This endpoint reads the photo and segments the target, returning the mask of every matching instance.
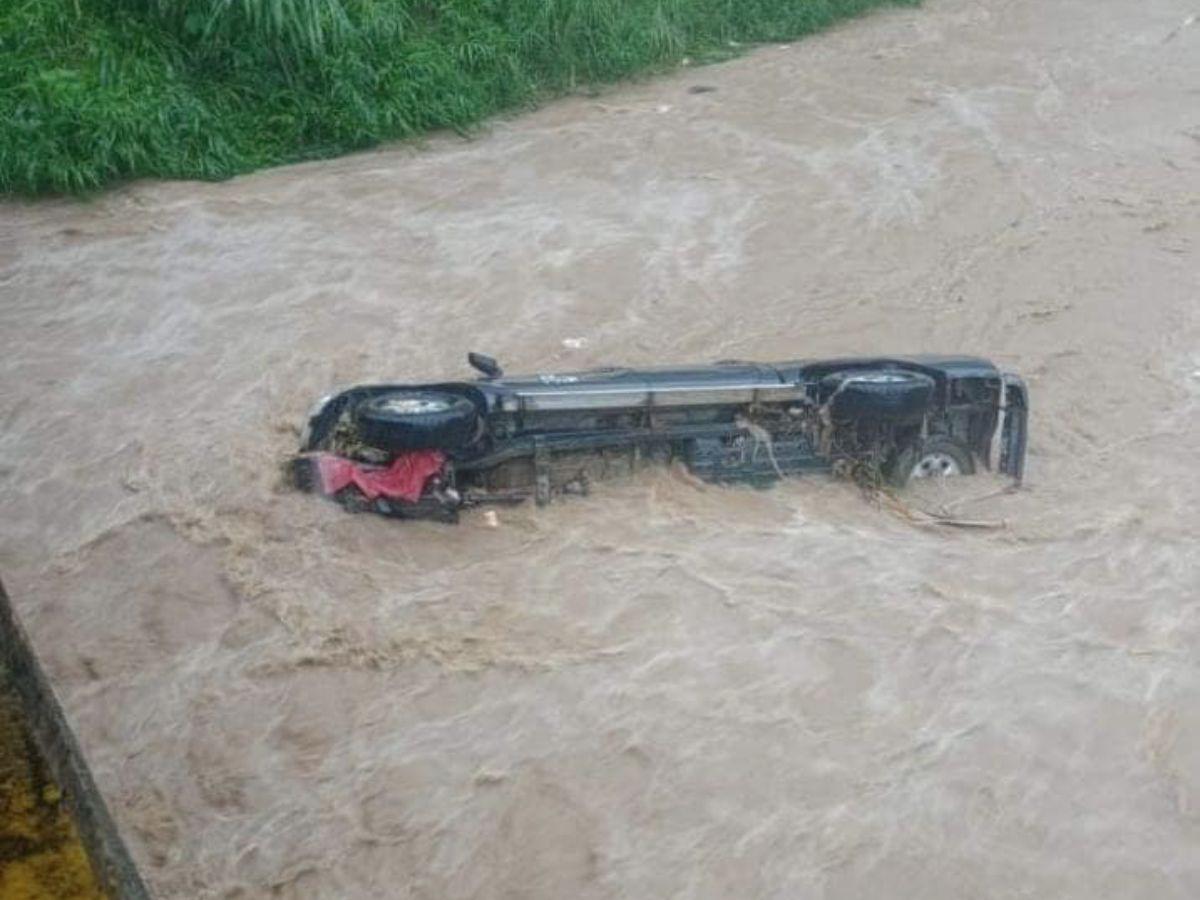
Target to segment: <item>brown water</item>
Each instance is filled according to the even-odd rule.
[[[1200,25],[1195,0],[930,0],[923,9],[877,14],[821,37],[504,121],[472,143],[449,138],[209,185],[137,183],[92,202],[0,206],[0,567],[144,873],[161,897],[662,898],[1200,897],[1200,485]],[[983,353],[1029,378],[1035,407],[1027,491],[970,501],[998,486],[984,477],[915,497],[1008,526],[979,533],[920,528],[866,501],[850,486],[812,478],[765,492],[705,487],[661,471],[544,510],[501,510],[497,528],[477,514],[456,529],[355,516],[279,488],[276,471],[311,400],[360,379],[460,377],[468,348],[493,353],[515,372],[599,364],[928,351]]]

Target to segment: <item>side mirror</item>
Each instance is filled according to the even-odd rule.
[[[488,378],[495,378],[503,375],[503,370],[494,358],[475,352],[468,352],[468,361],[471,366]]]

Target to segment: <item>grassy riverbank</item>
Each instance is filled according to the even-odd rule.
[[[84,192],[129,177],[222,178],[257,167],[336,154],[441,128],[465,129],[496,112],[527,106],[573,89],[678,66],[687,57],[699,63],[727,57],[749,43],[792,39],[873,7],[918,0],[8,0],[0,11],[0,191],[22,193]]]

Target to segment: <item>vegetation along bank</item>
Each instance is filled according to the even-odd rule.
[[[485,117],[588,86],[676,67],[686,60],[701,63],[727,58],[752,43],[789,40],[881,5],[912,5],[919,0],[8,0],[0,6],[0,192],[27,194],[87,192],[112,182],[140,176],[217,179],[269,165],[329,156],[443,128],[464,131]]]

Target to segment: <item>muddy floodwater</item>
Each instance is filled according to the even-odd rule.
[[[552,104],[465,141],[450,137],[211,184],[138,182],[90,201],[0,205],[0,569],[146,880],[161,898],[1197,898],[1200,889],[1200,9],[1193,0],[930,0],[920,9],[885,11],[793,45],[764,47],[737,61]],[[673,471],[651,472],[551,506],[468,515],[458,528],[357,516],[281,488],[277,472],[313,399],[353,381],[460,378],[470,349],[497,355],[510,370],[557,371],[590,365],[929,351],[982,353],[1029,379],[1034,409],[1027,489],[1007,495],[991,477],[927,486],[909,501],[1005,526],[968,532],[920,526],[830,479],[795,480],[769,491],[698,486]]]

